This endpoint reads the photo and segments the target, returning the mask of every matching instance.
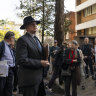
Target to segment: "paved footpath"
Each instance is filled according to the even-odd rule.
[[[78,86],[78,93],[79,95],[77,96],[96,96],[96,90],[95,81],[94,81],[90,78],[88,78],[86,84],[86,89],[85,90],[81,90],[80,86],[79,88]]]
[[[78,90],[78,96],[96,96],[96,91],[95,82],[94,84],[95,80],[94,82],[91,78],[88,78],[86,81],[86,89],[84,90],[83,91],[79,85]],[[64,96],[64,89],[62,89],[56,85],[53,87],[53,93],[51,93],[47,90],[46,89],[47,96]],[[12,95],[15,96],[23,96],[19,94],[17,95]]]

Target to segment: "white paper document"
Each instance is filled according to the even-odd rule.
[[[7,77],[8,75],[8,73],[9,67],[7,63],[9,61],[5,60],[7,61],[0,61],[0,77]]]

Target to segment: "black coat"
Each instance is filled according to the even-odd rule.
[[[72,59],[69,59],[69,55],[71,51],[72,50],[68,48],[68,49],[65,50],[64,61],[62,67],[62,68],[66,68],[66,69],[70,66]],[[76,66],[74,67],[79,66],[80,66],[81,60],[80,55],[78,50],[76,50],[77,52],[77,62],[73,62],[72,66]]]
[[[93,49],[92,44],[88,43],[90,44],[83,44],[81,47],[82,53],[83,51],[84,56],[92,56],[92,47]]]
[[[34,40],[31,36],[30,34],[26,33],[26,34],[19,38],[17,42],[16,53],[16,64],[19,65],[18,72],[18,80],[19,86],[27,86],[31,85],[29,86],[36,84],[41,83],[43,78],[43,68],[40,61],[45,59],[44,56],[45,58],[44,53],[44,51],[41,52],[43,53],[40,52],[37,46],[35,41]],[[42,48],[43,50],[43,47]]]

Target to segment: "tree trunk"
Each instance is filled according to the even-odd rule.
[[[56,0],[55,9],[55,19],[54,32],[54,39],[58,41],[58,43],[59,47],[62,43],[64,39],[64,0]]]

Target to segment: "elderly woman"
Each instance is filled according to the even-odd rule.
[[[65,58],[64,56],[65,60],[64,58],[64,64],[62,66],[62,71],[64,69],[65,71],[65,66],[67,65],[67,67],[66,68],[70,70],[69,72],[70,72],[69,76],[68,74],[64,75],[63,72],[61,73],[64,78],[65,86],[65,96],[70,96],[70,86],[72,81],[72,96],[77,96],[77,78],[76,74],[77,76],[77,72],[76,68],[80,66],[80,62],[81,62],[80,56],[78,50],[76,49],[77,41],[75,40],[74,39],[71,43],[71,48],[65,50]]]

